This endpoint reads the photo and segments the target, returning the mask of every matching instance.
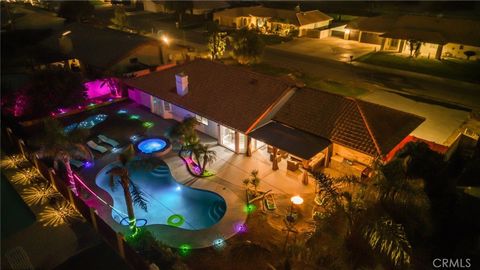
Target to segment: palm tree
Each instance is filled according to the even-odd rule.
[[[131,144],[127,149],[118,156],[118,159],[121,165],[122,166],[116,166],[111,169],[106,173],[110,175],[110,187],[114,190],[117,182],[122,186],[124,193],[125,200],[126,204],[129,221],[129,226],[133,233],[137,230],[136,224],[136,220],[133,207],[133,204],[137,205],[145,211],[148,212],[147,204],[148,200],[144,196],[143,192],[134,184],[130,178],[128,169],[127,164],[133,157],[134,150]]]
[[[177,141],[181,144],[181,148],[180,152],[181,152],[190,146],[196,145],[199,141],[198,136],[194,128],[199,124],[195,117],[186,117],[183,121],[178,123],[174,126],[167,132],[167,136],[172,140]]]
[[[70,165],[70,160],[72,155],[81,157],[86,160],[91,161],[93,160],[93,155],[88,147],[83,144],[89,133],[87,129],[76,129],[66,135],[60,123],[54,119],[48,119],[43,122],[42,133],[33,139],[33,144],[40,147],[38,153],[40,157],[52,157],[54,162],[54,167],[57,171],[59,162],[63,163],[66,170],[68,179],[72,190],[76,195],[78,195],[76,183],[73,175],[73,171]]]
[[[206,144],[196,144],[192,149],[193,156],[194,156],[199,168],[201,176],[202,175],[206,172],[206,167],[208,164],[212,164],[216,159],[216,153],[214,150],[210,150],[210,145]]]
[[[257,194],[257,189],[260,183],[260,178],[258,176],[259,171],[257,170],[252,170],[250,174],[250,183],[254,186],[255,194]]]

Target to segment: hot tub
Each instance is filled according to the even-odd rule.
[[[145,138],[138,141],[135,145],[138,154],[148,156],[162,156],[168,153],[171,149],[171,145],[168,139],[163,137],[148,137],[150,138]]]

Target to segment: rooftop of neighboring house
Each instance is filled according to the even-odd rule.
[[[270,8],[265,7],[261,6],[254,6],[252,7],[240,7],[228,9],[214,13],[222,16],[231,17],[246,17],[250,16],[271,18],[272,20],[282,22],[287,22],[293,24],[297,26],[301,26],[318,22],[333,20],[333,18],[317,10],[305,11],[300,11],[280,9]]]
[[[77,59],[91,66],[101,69],[108,69],[116,64],[120,61],[128,56],[141,47],[147,45],[157,45],[158,41],[154,39],[117,30],[105,28],[98,28],[90,25],[78,23],[74,23],[65,27],[60,31],[56,32],[41,43],[42,46],[51,51],[64,54]],[[67,44],[63,49],[60,43],[61,41]],[[71,50],[68,44],[71,40]]]
[[[405,39],[417,39],[422,41],[443,44],[451,42],[461,44],[476,46],[480,46],[480,20],[457,19],[442,17],[411,15],[403,15],[399,16],[391,15],[383,15],[374,17],[362,17],[351,21],[346,27],[350,29],[357,29],[363,31],[382,33],[387,37]]]
[[[286,125],[332,141],[333,142],[356,150],[372,156],[386,155],[400,142],[422,123],[425,119],[418,116],[371,103],[330,93],[315,89],[307,88],[297,89],[294,94],[278,112],[273,119]]]
[[[294,82],[280,79],[270,76],[252,72],[244,68],[226,65],[219,63],[201,59],[196,60],[142,76],[126,80],[128,85],[197,114],[243,132],[249,131],[266,112],[283,96],[295,86]],[[178,95],[176,91],[176,79],[175,74],[183,73],[188,76],[188,93],[184,96]]]

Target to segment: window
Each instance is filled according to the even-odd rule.
[[[459,47],[460,50],[463,50],[464,48],[463,44],[462,46],[461,44]]]
[[[195,115],[196,120],[200,123],[205,124],[203,125],[208,125],[208,119],[204,117],[197,115]]]
[[[172,109],[171,108],[171,104],[165,101],[164,102],[164,111],[170,112]]]

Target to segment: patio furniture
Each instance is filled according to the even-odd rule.
[[[25,250],[20,246],[16,246],[18,247],[13,248],[5,253],[5,257],[10,265],[11,269],[16,270],[31,270],[35,269],[31,262],[28,255]]]
[[[84,166],[84,163],[78,160],[72,159],[70,159],[70,164],[74,166],[75,168],[79,169]]]
[[[95,143],[94,141],[88,141],[87,144],[88,146],[94,150],[95,150],[103,154],[104,153],[108,151],[108,149]]]
[[[293,171],[297,171],[299,168],[299,162],[291,158],[288,160],[287,161],[287,170]]]
[[[98,135],[99,140],[110,145],[113,147],[117,147],[119,144],[118,142],[112,139],[107,137],[108,136],[103,135],[99,134],[101,135]]]
[[[273,194],[267,194],[265,197],[264,201],[267,209],[272,211],[276,209],[276,204],[275,199]]]

